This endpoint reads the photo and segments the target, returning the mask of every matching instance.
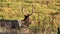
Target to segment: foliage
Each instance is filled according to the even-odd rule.
[[[21,9],[22,7],[24,7],[24,10],[23,10],[25,14],[30,13],[32,11],[32,5],[33,5],[33,11],[34,11],[33,15],[29,17],[31,18],[31,20],[33,20],[31,25],[30,25],[30,28],[33,28],[34,29],[35,27],[38,28],[38,19],[40,20],[40,25],[39,25],[40,27],[39,28],[41,29],[44,26],[47,29],[48,27],[50,27],[50,26],[53,27],[51,26],[51,20],[52,19],[51,16],[49,14],[53,12],[57,12],[60,11],[60,7],[59,6],[52,6],[53,3],[49,5],[43,4],[43,3],[41,4],[38,2],[42,0],[0,0],[0,19],[4,18],[4,19],[11,19],[11,20],[17,19],[18,20],[19,19],[19,20],[22,20],[24,18],[24,16],[23,17],[22,10]],[[55,29],[58,26],[54,23],[54,26],[53,26]],[[38,16],[38,13],[35,12],[39,12],[39,16]],[[35,2],[37,2],[36,4]],[[56,4],[54,3],[54,4]],[[40,17],[38,18],[38,17]],[[47,26],[48,25],[48,26]]]

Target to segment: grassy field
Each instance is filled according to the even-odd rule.
[[[32,4],[34,6],[34,12],[42,12],[43,14],[47,14],[48,15],[49,13],[58,11],[60,9],[59,6],[55,6],[54,4],[55,4],[55,2],[54,3],[50,1],[50,3],[48,3],[49,5],[46,5],[46,1],[45,4],[41,2],[41,0],[40,0],[40,3],[39,0],[0,0],[0,18],[2,18],[3,17],[4,19],[23,19],[25,17],[23,16],[22,12],[21,12],[22,10],[21,9],[24,6],[25,9],[24,9],[24,11],[26,13],[26,12],[31,12],[32,9]],[[51,3],[51,4],[50,3]],[[14,16],[14,17],[13,17]],[[23,17],[23,18],[22,17]]]
[[[55,12],[60,12],[60,1],[57,0],[48,0],[48,1],[44,0],[42,1],[42,0],[0,0],[0,19],[4,18],[4,19],[9,19],[9,20],[23,20],[24,19],[24,14],[22,14],[22,7],[24,7],[24,10],[23,10],[25,14],[28,14],[29,13],[32,12],[32,8],[34,12],[33,12],[33,14],[30,16],[30,18],[32,20],[32,23],[29,28],[31,28],[31,29],[37,29],[38,28],[38,21],[40,21],[39,28],[40,28],[40,30],[42,31],[41,29],[43,28],[43,25],[46,30],[46,32],[48,28],[52,29],[52,22],[51,22],[53,20],[52,18],[51,15],[48,14],[55,13]],[[57,32],[57,27],[60,27],[60,22],[58,22],[58,20],[60,21],[60,18],[58,18],[58,17],[60,17],[60,14],[55,16],[56,18],[55,18],[56,20],[54,20],[54,22],[53,22],[53,29],[54,31],[53,32]],[[33,5],[33,7],[32,6]],[[38,18],[38,17],[40,17]],[[49,21],[49,20],[51,20]],[[39,16],[38,16],[39,15]],[[57,16],[57,17],[56,16]],[[58,18],[58,19],[57,18]],[[36,27],[36,28],[35,28]]]

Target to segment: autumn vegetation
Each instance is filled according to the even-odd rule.
[[[33,8],[33,14],[30,16],[30,19],[32,23],[31,23],[31,25],[29,25],[29,27],[28,27],[31,31],[34,32],[34,34],[37,34],[38,33],[38,34],[42,32],[44,33],[46,32],[46,34],[57,34],[57,29],[59,27],[60,28],[60,22],[59,22],[60,21],[60,18],[59,17],[60,17],[60,14],[54,15],[54,16],[52,16],[52,14],[51,13],[53,13],[53,14],[57,12],[60,13],[60,1],[59,0],[48,0],[48,1],[47,0],[0,0],[0,19],[8,19],[8,20],[23,20],[24,19],[24,14],[22,14],[22,9],[21,8],[24,7],[24,10],[23,11],[25,14],[31,13]],[[32,5],[34,6],[32,7]],[[52,17],[54,17],[52,18]],[[53,18],[55,18],[53,19]]]

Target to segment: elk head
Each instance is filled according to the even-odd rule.
[[[29,16],[31,16],[33,13],[33,9],[32,12],[29,14],[25,15],[23,11],[24,9],[24,7],[22,7],[22,14],[24,14],[24,20],[23,18],[24,23],[23,23],[22,27],[28,27],[31,23]]]

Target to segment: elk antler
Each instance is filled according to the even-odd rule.
[[[30,17],[33,13],[33,4],[32,6],[32,10],[31,14],[29,14]]]
[[[22,14],[24,14],[23,11],[24,6],[23,8],[22,6],[21,12],[22,10]]]
[[[31,16],[33,13],[33,9],[32,7],[32,11],[29,15],[28,13],[27,16]],[[22,10],[22,14],[24,14],[26,16],[23,11],[24,9],[24,5],[21,10]],[[33,8],[33,5],[32,6]]]

